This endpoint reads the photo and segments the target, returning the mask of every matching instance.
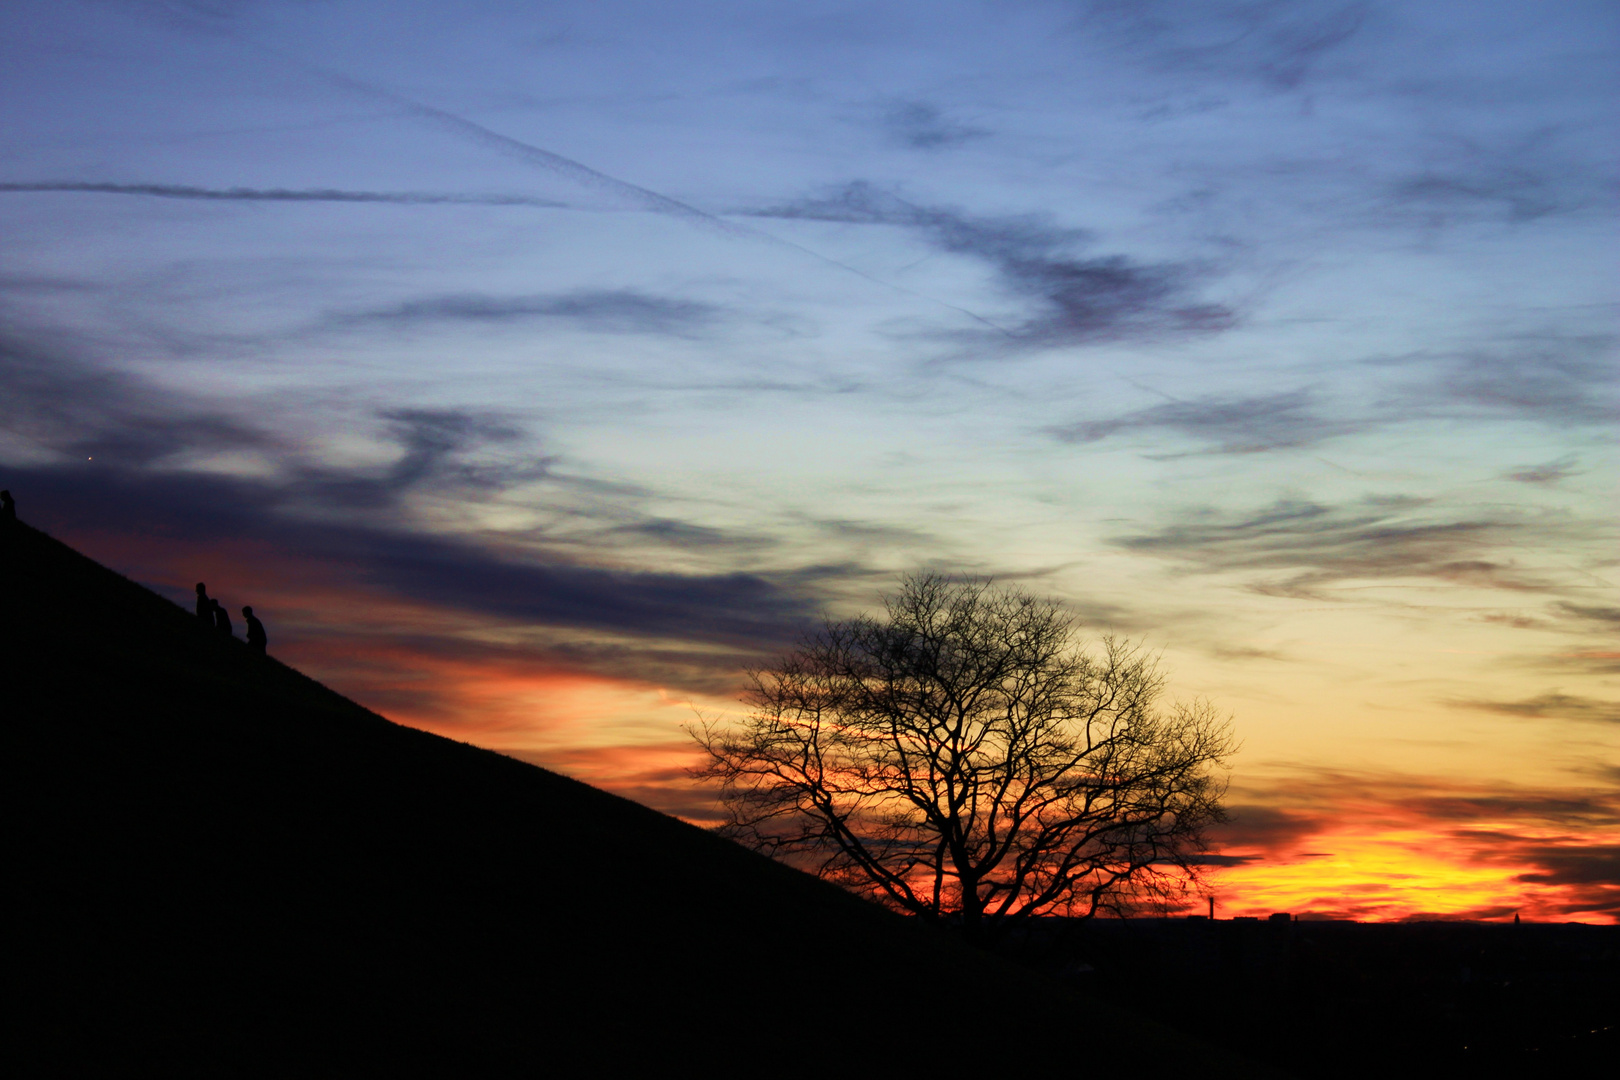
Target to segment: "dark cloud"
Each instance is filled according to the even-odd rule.
[[[409,491],[430,487],[451,490],[466,496],[496,490],[518,481],[545,477],[552,462],[545,458],[501,467],[473,465],[458,459],[463,452],[492,443],[503,443],[518,439],[520,432],[498,418],[459,410],[404,409],[380,413],[389,434],[401,449],[400,457],[380,470],[334,469],[291,462],[280,488],[283,505],[347,510],[392,510]]]
[[[1512,221],[1533,220],[1561,209],[1560,191],[1554,187],[1551,178],[1530,170],[1513,168],[1500,171],[1431,171],[1412,176],[1392,184],[1387,203],[1424,223],[1437,226],[1480,216],[1500,216]]]
[[[1521,717],[1576,720],[1576,721],[1620,724],[1620,702],[1606,701],[1556,692],[1552,692],[1522,701],[1503,701],[1471,700],[1452,702],[1457,706],[1483,710]]]
[[[276,504],[365,509],[392,507],[405,491],[439,481],[467,490],[488,488],[518,478],[531,479],[549,463],[533,461],[496,478],[485,469],[453,462],[456,454],[473,446],[513,440],[520,433],[499,418],[454,410],[404,409],[378,415],[402,452],[396,462],[380,470],[337,470],[301,462],[296,445],[252,419],[249,410],[191,396],[81,359],[77,351],[60,343],[45,343],[14,336],[0,337],[0,385],[14,409],[6,424],[39,446],[80,462],[99,462],[98,469],[132,471],[163,467],[177,455],[245,450],[266,452],[281,460],[285,475],[278,488]]]
[[[1518,879],[1527,883],[1620,886],[1620,845],[1599,845],[1595,846],[1548,846],[1531,848],[1525,853],[1542,867],[1539,871],[1520,875]],[[1612,909],[1620,910],[1620,896],[1615,896]]]
[[[1306,808],[1288,808],[1250,803],[1234,803],[1227,808],[1229,820],[1212,828],[1210,834],[1213,848],[1259,848],[1275,855],[1322,831],[1329,821],[1323,814]]]
[[[1168,74],[1205,81],[1211,76],[1252,81],[1279,91],[1300,90],[1330,55],[1351,40],[1367,21],[1372,7],[1369,3],[1257,0],[1091,0],[1083,5],[1086,27],[1101,33],[1115,51],[1124,52]]]
[[[1418,817],[1430,823],[1467,830],[1458,834],[1481,840],[1512,838],[1516,831],[1498,832],[1505,822],[1514,822],[1519,830],[1531,825],[1576,833],[1620,825],[1620,788],[1548,789],[1521,787],[1504,782],[1488,785],[1407,774],[1313,769],[1262,788],[1245,788],[1243,800],[1272,815],[1257,817],[1260,827],[1254,838],[1262,844],[1273,831],[1287,840],[1295,836],[1293,822],[1309,824],[1302,836],[1317,828],[1333,829],[1346,824],[1344,807],[1357,806],[1355,823],[1374,829],[1394,827]]]
[[[1315,411],[1310,391],[1296,390],[1271,395],[1243,398],[1206,397],[1187,401],[1174,401],[1103,420],[1077,422],[1048,429],[1059,440],[1071,443],[1092,443],[1120,433],[1168,431],[1201,440],[1218,453],[1244,453],[1308,445],[1361,428],[1351,421],[1330,420]]]
[[[1568,477],[1578,473],[1577,465],[1579,461],[1572,455],[1568,455],[1555,461],[1535,466],[1528,466],[1506,473],[1504,478],[1523,483],[1551,486]]]
[[[540,319],[567,320],[597,332],[672,334],[697,332],[714,323],[719,310],[709,304],[649,295],[631,290],[584,290],[570,293],[504,297],[475,294],[463,294],[416,299],[383,309],[334,315],[327,320],[328,325],[348,326],[359,324],[415,324],[459,322],[502,324]]]
[[[1506,341],[1495,348],[1439,355],[1427,354],[1369,361],[1374,366],[1421,368],[1429,373],[1419,382],[1410,381],[1357,416],[1331,415],[1335,410],[1321,408],[1313,392],[1304,388],[1254,396],[1210,396],[1155,405],[1109,418],[1078,421],[1046,429],[1064,443],[1088,443],[1130,433],[1174,433],[1206,444],[1200,453],[1243,453],[1304,446],[1386,425],[1454,416],[1459,413],[1505,415],[1556,425],[1608,425],[1620,418],[1615,389],[1620,386],[1620,366],[1614,363],[1612,339],[1600,335],[1582,336],[1555,335]],[[1569,454],[1554,461],[1509,471],[1504,478],[1548,487],[1580,472],[1577,458]]]
[[[925,150],[933,150],[987,136],[988,132],[949,119],[938,107],[922,102],[903,102],[895,105],[884,114],[883,127],[891,138],[907,146]]]
[[[548,560],[543,552],[530,557],[499,556],[472,544],[408,534],[363,533],[322,539],[339,541],[334,554],[359,561],[365,579],[420,602],[526,623],[595,629],[645,637],[769,646],[786,644],[816,613],[808,597],[790,592],[764,576],[744,573],[697,575],[607,569]]]
[[[1130,550],[1176,558],[1201,571],[1281,571],[1289,575],[1251,586],[1257,591],[1273,595],[1321,598],[1321,589],[1346,580],[1424,577],[1484,587],[1530,589],[1542,586],[1510,562],[1487,557],[1490,552],[1533,533],[1541,537],[1576,525],[1501,516],[1438,522],[1422,518],[1423,501],[1397,498],[1371,498],[1337,509],[1305,500],[1283,499],[1258,513],[1239,515],[1212,509],[1189,514],[1189,519],[1144,534],[1114,537],[1110,542]]]
[[[114,529],[147,536],[165,535],[198,545],[253,541],[328,568],[341,568],[354,581],[425,605],[524,624],[577,627],[645,638],[663,638],[770,649],[789,643],[815,615],[816,605],[803,580],[741,573],[710,575],[612,569],[575,563],[540,545],[518,550],[426,534],[395,524],[344,523],[296,514],[296,506],[313,500],[297,482],[285,485],[250,479],[72,466],[10,468],[8,483],[31,510],[24,516],[46,527],[70,532]]]
[[[81,460],[95,458],[135,466],[153,465],[182,452],[273,448],[280,440],[224,408],[199,401],[185,401],[146,382],[80,361],[59,343],[10,333],[0,333],[0,386],[6,394],[6,427],[44,448]]]
[[[87,193],[210,201],[376,203],[408,205],[470,205],[566,208],[567,203],[524,195],[500,194],[413,192],[389,192],[319,188],[296,189],[276,188],[210,188],[185,185],[150,183],[110,183],[70,181],[0,182],[0,192],[33,193]]]
[[[1205,854],[1194,856],[1189,860],[1193,865],[1222,868],[1241,866],[1263,861],[1264,856],[1250,855]]]
[[[1391,181],[1375,198],[1375,216],[1400,223],[1436,228],[1471,222],[1490,221],[1513,225],[1612,204],[1613,179],[1606,167],[1590,157],[1589,141],[1579,128],[1545,123],[1531,131],[1518,131],[1490,140],[1453,135],[1431,139],[1417,151],[1421,162],[1415,170]]]
[[[1479,621],[1509,626],[1520,629],[1528,629],[1541,627],[1546,625],[1543,621],[1527,616],[1502,613],[1493,613],[1479,616]]]
[[[1426,376],[1402,387],[1400,394],[1378,402],[1378,411],[1392,418],[1415,418],[1480,413],[1533,420],[1562,427],[1572,425],[1611,426],[1620,416],[1620,366],[1615,359],[1616,338],[1611,334],[1550,333],[1507,337],[1493,346],[1440,354],[1427,353],[1373,360],[1375,366],[1419,368]]]
[[[740,549],[758,549],[773,545],[776,541],[766,537],[729,532],[675,519],[656,517],[642,521],[610,527],[604,531],[604,537],[625,536],[654,541],[670,547],[714,550],[723,548]]]
[[[27,519],[51,530],[160,538],[183,549],[227,549],[240,544],[268,545],[287,559],[341,573],[353,584],[428,606],[517,624],[594,630],[640,640],[667,639],[757,654],[787,645],[815,615],[821,585],[849,573],[849,567],[818,567],[778,574],[688,574],[587,564],[541,535],[443,536],[423,531],[408,510],[408,497],[426,490],[467,499],[549,475],[549,460],[478,466],[464,460],[469,451],[511,441],[519,434],[500,419],[456,410],[398,410],[381,412],[382,432],[398,445],[398,456],[385,466],[346,469],[305,461],[298,448],[280,443],[248,424],[129,376],[108,374],[61,351],[10,341],[0,352],[0,390],[29,417],[31,438],[72,456],[66,462],[7,467],[6,486],[17,492]],[[163,460],[182,451],[246,448],[270,449],[279,465],[269,477],[194,472],[162,467]],[[652,518],[641,531],[669,542],[721,544],[724,537]]]
[[[1086,232],[1054,225],[1043,217],[979,217],[951,209],[916,205],[857,181],[829,195],[754,212],[759,216],[894,226],[915,229],[942,250],[988,262],[1007,291],[1038,306],[1039,311],[1018,324],[995,326],[1002,338],[1027,345],[1044,346],[1217,331],[1232,325],[1234,313],[1223,305],[1199,302],[1194,291],[1208,271],[1189,264],[1140,262],[1119,254],[1085,258],[1071,252],[1090,238]]]
[[[1602,627],[1620,629],[1620,608],[1578,604],[1565,601],[1560,601],[1554,605],[1557,610],[1567,616],[1592,622]]]
[[[1589,675],[1620,675],[1620,649],[1611,647],[1583,649],[1540,657],[1535,662],[1535,666],[1547,670]]]
[[[1209,654],[1221,660],[1241,662],[1255,660],[1278,662],[1286,661],[1290,658],[1279,651],[1243,646],[1231,646],[1216,642],[1206,646]]]

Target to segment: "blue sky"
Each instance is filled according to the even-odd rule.
[[[1371,823],[1341,848],[1399,853],[1445,910],[1487,913],[1517,906],[1594,919],[1617,910],[1620,815],[1615,497],[1617,9],[1606,3],[453,4],[12,3],[1,12],[0,379],[7,401],[0,466],[24,516],[180,598],[200,574],[254,595],[288,657],[394,716],[555,764],[701,820],[703,801],[681,781],[682,720],[731,708],[741,669],[779,650],[818,613],[856,611],[918,568],[984,574],[1062,598],[1092,632],[1120,631],[1163,651],[1177,693],[1208,696],[1233,713],[1245,746],[1233,769],[1236,869],[1300,867],[1353,802]],[[1409,893],[1349,913],[1423,911]]]

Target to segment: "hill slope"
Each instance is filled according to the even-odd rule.
[[[579,1056],[596,1066],[661,1060],[743,1064],[760,1052],[812,1067],[869,1070],[878,1050],[912,1066],[983,1056],[1100,1067],[1170,1058],[1214,1075],[1254,1075],[1157,1025],[1103,1007],[680,822],[531,765],[391,723],[275,661],[207,632],[190,613],[21,524],[3,538],[3,644],[8,978],[28,999],[7,1057],[57,1071],[265,1071],[326,1073],[538,1071]]]

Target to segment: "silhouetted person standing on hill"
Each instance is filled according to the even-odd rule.
[[[195,585],[196,599],[195,608],[196,616],[210,626],[213,626],[216,622],[213,609],[214,601],[207,595],[205,583],[200,582]]]
[[[214,624],[215,628],[223,637],[233,637],[233,627],[227,610],[215,598],[212,602]]]
[[[266,652],[267,646],[267,636],[262,622],[254,616],[252,606],[243,606],[242,612],[246,625],[246,637],[248,645],[254,650],[262,654]]]
[[[14,498],[9,490],[0,490],[0,524],[9,525],[17,520]]]

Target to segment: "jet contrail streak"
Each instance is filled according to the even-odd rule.
[[[872,276],[855,267],[801,245],[750,227],[740,226],[684,202],[612,176],[574,160],[498,132],[466,118],[310,62],[284,50],[219,26],[203,23],[192,10],[175,11],[171,5],[162,4],[167,13],[213,33],[274,56],[308,74],[353,93],[389,102],[416,117],[514,158],[595,189],[615,193],[636,204],[730,236],[760,239],[795,251],[889,290],[950,309],[1006,336],[1013,336],[1005,328],[971,311]]]
[[[953,310],[1002,334],[1012,336],[1005,328],[971,311],[872,276],[859,269],[794,242],[751,227],[742,226],[678,200],[602,172],[574,160],[498,132],[453,113],[417,101],[383,88],[272,51],[317,77],[360,94],[389,101],[410,114],[511,157],[541,167],[595,189],[615,193],[653,211],[667,214],[730,236],[760,239],[778,246],[785,247],[890,290]]]
[[[320,188],[308,189],[209,188],[196,186],[146,183],[130,184],[70,181],[0,182],[0,192],[63,192],[94,193],[217,201],[332,202],[420,205],[461,205],[528,206],[546,208],[569,208],[567,203],[520,195],[413,192],[378,192]]]

